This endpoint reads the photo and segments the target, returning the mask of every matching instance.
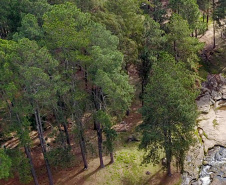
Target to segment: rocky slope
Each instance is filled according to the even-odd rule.
[[[183,175],[183,180],[182,185],[207,185],[211,184],[216,185],[226,185],[226,79],[220,75],[209,75],[207,81],[202,84],[202,90],[200,95],[197,99],[197,105],[200,112],[201,113],[197,121],[196,135],[198,139],[196,145],[191,148],[186,157],[185,164],[185,172]]]

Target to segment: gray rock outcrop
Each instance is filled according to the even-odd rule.
[[[226,185],[226,153],[221,156],[222,152],[226,152],[226,78],[220,75],[209,75],[206,82],[203,82],[200,96],[196,99],[198,109],[201,113],[197,120],[197,131],[196,133],[197,141],[196,145],[191,147],[185,159],[184,172],[182,179],[182,185],[197,185],[222,184]],[[225,169],[225,173],[223,172]]]

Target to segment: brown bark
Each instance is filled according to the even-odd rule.
[[[79,142],[82,156],[84,165],[84,169],[88,169],[88,165],[86,155],[86,150],[85,141],[83,133],[83,126],[81,122],[79,120],[79,126],[78,124],[80,134],[79,135]]]
[[[27,156],[28,160],[29,158],[29,163],[31,167],[31,171],[32,175],[35,185],[39,185],[38,181],[34,167],[33,161],[31,156],[30,149],[28,146],[24,146],[25,152]]]
[[[99,122],[98,124],[97,122],[97,129],[98,143],[98,148],[100,163],[100,167],[103,168],[105,167],[103,161],[102,146],[102,129]]]
[[[110,159],[111,159],[110,163],[114,163],[114,159],[113,152],[110,152]]]
[[[79,143],[80,145],[81,152],[83,160],[84,165],[84,169],[88,169],[88,165],[86,157],[85,146],[84,140],[85,139],[81,138]]]
[[[63,122],[63,125],[66,138],[67,142],[68,145],[71,146],[70,139],[67,126],[65,122]]]
[[[216,46],[216,37],[215,34],[216,36],[215,31],[216,31],[215,28],[215,22],[213,18],[213,50]],[[215,1],[214,0],[212,1],[213,5],[213,12],[214,14],[215,6]]]
[[[44,159],[46,167],[49,180],[49,184],[52,185],[53,185],[53,180],[51,171],[50,167],[49,162],[46,156],[46,148],[45,141],[43,135],[43,131],[41,119],[40,114],[38,108],[35,111],[35,118],[38,132],[38,136],[40,141],[42,152],[44,156]]]

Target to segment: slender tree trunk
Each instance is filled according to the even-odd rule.
[[[110,152],[110,160],[111,158],[110,163],[114,163],[114,159],[113,152]]]
[[[79,135],[79,142],[82,156],[84,165],[84,169],[88,169],[88,165],[86,155],[86,149],[84,136],[83,131],[83,127],[81,122],[79,120],[79,126],[78,124],[80,134]]]
[[[147,73],[146,70],[147,65],[145,65],[145,58],[142,62],[142,70],[141,85],[141,102],[143,107],[144,103],[143,98],[145,86],[145,78],[147,74],[145,73]]]
[[[144,79],[142,79],[141,88],[141,99],[142,107],[144,104],[143,98],[144,92]]]
[[[33,162],[30,151],[30,148],[28,146],[24,146],[25,152],[27,156],[28,160],[29,158],[29,163],[31,167],[31,171],[33,179],[35,183],[35,185],[38,185],[38,181],[34,167]],[[20,124],[21,125],[21,129],[23,130],[21,120],[18,114],[16,113],[17,120]]]
[[[172,176],[171,170],[171,166],[172,154],[171,148],[172,144],[171,139],[171,132],[172,131],[168,130],[167,139],[168,137],[167,141],[168,139],[168,146],[169,150],[168,148],[166,152],[167,164],[167,172],[168,176]]]
[[[30,148],[28,146],[24,146],[25,152],[27,156],[28,160],[29,158],[29,163],[31,167],[31,171],[32,175],[35,185],[39,185],[38,181],[34,167],[33,162],[30,151]]]
[[[209,10],[210,0],[208,0],[208,4],[207,15],[207,25],[209,22]]]
[[[207,23],[209,23],[209,10],[208,8],[207,17]]]
[[[171,160],[170,158],[169,160],[167,156],[167,173],[168,176],[172,176],[171,169]]]
[[[102,151],[102,132],[101,123],[97,122],[96,121],[95,119],[94,122],[94,128],[95,128],[97,132],[98,142],[98,148],[100,163],[100,167],[103,168],[104,168],[103,158]],[[93,88],[92,89],[93,99],[94,105],[97,111],[100,110],[101,110],[101,102],[99,101],[104,101],[103,97],[100,92],[101,89]],[[102,107],[105,108],[105,106]]]
[[[100,163],[100,167],[103,168],[105,167],[103,161],[102,146],[102,129],[100,123],[97,123],[97,129],[98,143],[98,148]]]
[[[215,25],[215,21],[213,19],[213,50],[216,46],[216,36],[215,31],[216,33]]]
[[[85,64],[85,88],[88,89],[88,79],[87,74],[88,76],[87,72],[87,68]]]
[[[175,60],[178,61],[177,54],[176,45],[176,41],[174,41],[173,44],[173,46],[175,54]]]
[[[205,22],[205,13],[203,11],[203,22]]]
[[[61,129],[60,124],[57,126],[60,133],[61,142],[64,149],[66,149],[66,145],[63,132]]]
[[[197,39],[198,34],[197,27],[195,30],[195,36]]]
[[[71,146],[70,139],[68,131],[67,126],[65,122],[63,122],[63,125],[66,138],[67,142],[68,145]]]
[[[215,21],[213,16],[213,50],[216,46],[216,43],[215,30],[216,32],[215,27]],[[215,7],[215,1],[214,0],[212,1],[213,5],[213,13],[214,15]]]
[[[48,175],[49,180],[49,184],[52,185],[53,185],[53,181],[52,174],[50,168],[49,162],[46,156],[46,150],[45,141],[43,135],[42,123],[41,121],[40,114],[38,108],[35,111],[35,117],[37,126],[38,134],[41,146],[42,152],[44,156],[44,160],[45,162]]]
[[[82,156],[84,165],[84,169],[88,169],[88,165],[86,157],[85,147],[84,138],[80,138],[80,141],[79,142]]]
[[[31,155],[29,146],[24,146],[24,149],[28,159],[29,159],[29,163],[31,167],[31,171],[32,175],[35,185],[39,185],[38,181],[34,167],[33,162]],[[11,105],[3,98],[7,104],[10,114],[10,120],[11,120],[13,112],[12,109],[13,105],[11,102]],[[22,125],[21,120],[18,113],[16,113],[16,118],[19,124],[20,124],[21,130],[23,133],[24,131],[24,129]],[[1,93],[5,94],[4,92]]]

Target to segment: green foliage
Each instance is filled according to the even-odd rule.
[[[210,5],[210,1],[208,0],[197,0],[197,4],[199,5],[199,9],[203,11],[207,11],[207,9],[208,9]]]
[[[10,170],[12,165],[12,162],[10,158],[3,149],[0,149],[0,179],[7,178],[8,178],[10,174]]]
[[[194,30],[195,28],[196,23],[199,18],[200,14],[199,8],[197,4],[196,0],[170,0],[170,6],[174,12],[180,15],[183,19],[187,20],[190,29]]]
[[[89,14],[82,13],[75,5],[68,3],[60,5],[55,5],[50,12],[44,15],[44,28],[47,34],[46,39],[50,41],[49,48],[54,49],[63,48],[57,53],[57,57],[68,61],[68,65],[74,69],[75,64],[81,65],[83,69],[86,69],[89,83],[101,87],[104,93],[107,94],[107,101],[113,111],[117,110],[122,111],[127,109],[131,101],[131,97],[133,90],[128,83],[128,77],[122,70],[123,55],[117,50],[118,38],[114,36],[101,25],[92,21]]]
[[[213,127],[216,128],[219,124],[215,118],[213,121]]]
[[[96,121],[101,123],[103,127],[103,131],[106,137],[106,141],[104,141],[104,144],[108,152],[113,152],[114,148],[113,147],[113,143],[117,136],[116,130],[112,129],[113,124],[112,123],[111,118],[106,112],[102,111],[98,111],[95,115],[95,119]]]
[[[48,104],[55,101],[54,96],[56,91],[56,87],[54,87],[54,82],[58,76],[54,76],[54,69],[58,64],[58,62],[52,58],[48,51],[45,47],[40,48],[35,41],[31,41],[25,38],[18,41],[17,49],[17,53],[14,55],[17,60],[17,66],[19,71],[20,85],[26,87],[26,90],[24,94],[24,98],[28,100],[30,104],[31,103],[38,102],[44,104]]]
[[[58,148],[51,149],[51,150],[47,152],[47,157],[51,166],[56,167],[54,168],[61,167],[65,168],[67,167],[71,167],[73,164],[75,160],[75,159],[71,151],[71,148],[69,147],[65,148],[57,147]]]
[[[122,52],[124,56],[124,60],[126,64],[133,63],[137,62],[138,55],[138,51],[140,47],[141,42],[142,26],[143,18],[140,12],[139,6],[139,2],[135,0],[114,0],[112,1],[107,1],[104,5],[105,10],[103,11],[100,10],[93,14],[93,19],[96,21],[101,23],[106,26],[106,28],[119,38],[119,48],[121,52]]]
[[[193,88],[194,81],[195,79],[192,73],[187,70],[182,63],[178,62],[176,63],[170,55],[164,53],[160,55],[160,59],[153,66],[153,74],[146,89],[146,93],[144,97],[144,105],[141,111],[144,121],[140,128],[143,134],[143,137],[140,146],[141,149],[145,149],[146,153],[144,157],[144,162],[152,161],[155,163],[159,161],[161,151],[164,150],[168,160],[171,160],[171,155],[175,155],[179,159],[189,147],[192,141],[193,128],[194,128],[196,116],[197,117],[195,99],[198,93]]]
[[[139,57],[141,61],[138,66],[139,75],[141,79],[142,83],[142,92],[147,84],[148,80],[148,79],[151,69],[153,63],[157,61],[158,55],[161,50],[162,50],[165,43],[167,39],[165,35],[164,36],[164,31],[160,29],[160,25],[148,16],[145,17],[143,28],[144,26],[144,31],[142,39],[142,43],[143,47],[141,51],[140,50],[140,55]]]
[[[188,68],[196,71],[198,68],[198,60],[199,62],[198,52],[203,48],[203,44],[199,43],[198,39],[193,37],[190,37],[191,29],[190,31],[189,26],[186,20],[183,20],[181,16],[177,14],[173,14],[170,19],[170,23],[168,25],[169,32],[168,37],[169,40],[172,44],[170,49],[172,54],[174,55],[176,60],[180,60],[186,63]]]
[[[30,171],[30,167],[28,158],[25,157],[23,153],[19,149],[15,148],[16,149],[7,149],[6,154],[10,157],[12,165],[11,170],[11,175],[13,175],[13,173],[17,173],[19,174],[19,178],[20,182],[25,183],[29,183],[32,179]]]
[[[38,24],[37,18],[34,15],[30,14],[26,14],[22,19],[21,23],[21,27],[18,28],[18,33],[14,34],[13,38],[15,39],[13,40],[18,40],[23,38],[24,37],[25,37],[31,40],[39,40],[43,35],[43,33],[41,29]]]
[[[217,7],[214,10],[213,15],[213,19],[217,21],[218,25],[221,26],[225,25],[226,23],[224,19],[226,18],[226,0],[221,0],[217,1],[215,6]]]
[[[113,144],[117,135],[113,128],[113,116],[121,117],[130,106],[135,91],[129,82],[129,77],[124,70],[131,64],[135,64],[141,78],[143,90],[146,86],[144,101],[144,106],[141,110],[144,120],[140,128],[143,134],[143,138],[140,147],[146,151],[144,162],[152,161],[157,164],[163,151],[169,156],[170,151],[182,163],[185,153],[192,141],[193,128],[196,116],[196,109],[194,101],[197,95],[194,89],[194,82],[198,77],[192,71],[197,72],[199,59],[198,54],[203,45],[199,43],[198,39],[190,37],[191,33],[195,30],[200,33],[205,31],[206,24],[201,22],[198,6],[195,0],[170,0],[170,6],[175,13],[171,16],[169,23],[165,21],[166,10],[159,1],[123,0],[2,0],[0,7],[0,37],[14,40],[0,40],[0,110],[3,126],[5,132],[7,128],[16,133],[20,141],[19,147],[29,146],[31,142],[29,135],[33,112],[39,108],[41,117],[54,114],[52,127],[58,128],[53,134],[56,138],[56,145],[46,155],[52,166],[69,167],[73,161],[71,150],[66,144],[63,131],[57,134],[62,123],[67,123],[68,117],[74,124],[76,139],[85,143],[86,137],[84,115],[90,112],[104,133],[104,145],[108,152],[113,152]],[[31,181],[28,159],[18,150],[0,150],[0,162],[4,162],[4,166],[0,165],[0,178],[7,178],[10,171],[19,173],[20,181],[27,182]],[[134,184],[144,183],[140,177],[141,171],[136,158],[137,152],[131,153],[127,152],[116,155],[116,163],[123,163],[123,183]],[[218,0],[213,18],[220,24],[225,17],[225,0]],[[198,0],[200,9],[206,12],[210,4],[205,0]],[[142,2],[148,4],[148,8],[145,15],[140,8]],[[165,30],[161,29],[160,24]],[[95,90],[97,94],[95,99]]]

